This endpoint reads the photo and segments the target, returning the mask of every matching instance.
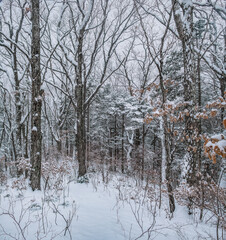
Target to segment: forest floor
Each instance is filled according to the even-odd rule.
[[[5,185],[0,188],[0,240],[7,240],[13,239],[20,240],[48,240],[52,239],[61,240],[65,239],[80,240],[131,240],[140,239],[171,240],[182,239],[187,240],[192,239],[215,239],[216,229],[213,223],[213,219],[209,219],[208,213],[204,213],[204,220],[199,221],[199,211],[191,215],[187,215],[187,207],[176,204],[176,210],[172,218],[168,212],[167,199],[163,193],[162,198],[161,210],[159,207],[159,191],[157,186],[142,186],[140,180],[117,173],[110,173],[104,176],[99,173],[89,173],[89,183],[78,183],[72,178],[66,176],[59,178],[50,178],[42,184],[45,190],[32,192],[28,185],[27,179],[9,179]],[[50,182],[54,179],[55,182]]]

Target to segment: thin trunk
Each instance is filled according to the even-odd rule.
[[[24,126],[23,135],[25,147],[24,145],[25,152],[24,150],[24,156],[25,158],[29,158],[29,150],[28,152],[29,147],[28,145],[29,143],[28,138],[29,132],[29,128],[30,120],[29,122],[30,116],[29,118],[30,114],[29,113],[28,119],[26,125],[22,125]],[[25,178],[28,178],[28,171],[26,168],[25,173]],[[28,110],[29,112],[29,109]]]
[[[121,149],[122,153],[121,166],[121,170],[123,174],[125,170],[124,155],[124,141],[125,127],[125,114],[122,114],[122,142]]]
[[[110,162],[110,166],[109,168],[111,172],[113,169],[113,135],[114,133],[112,128],[110,128],[110,135],[108,141],[109,150]]]
[[[20,85],[19,79],[18,77],[17,64],[16,47],[14,49],[13,59],[14,63],[13,69],[14,67],[14,71],[15,89],[15,96],[16,114],[16,148],[15,157],[17,169],[17,174],[19,177],[22,173],[22,170],[17,168],[20,160],[22,156],[22,129],[21,125],[22,113],[21,104]]]
[[[113,170],[116,171],[117,159],[117,115],[115,115],[115,119],[114,124],[115,122],[114,129],[114,157]]]
[[[162,118],[160,121],[160,129],[162,133],[161,142],[162,153],[161,164],[161,181],[162,183],[165,182],[166,178],[166,153],[165,140],[165,136],[164,125],[163,125],[164,123]]]
[[[66,149],[66,155],[69,156],[69,134],[68,130],[69,132],[67,121],[65,125],[66,137],[65,147]]]
[[[226,88],[226,75],[225,75],[221,78],[220,79],[220,83],[221,97],[223,97],[224,99]],[[225,26],[224,33],[224,70],[226,67],[226,28]],[[224,118],[224,108],[221,108],[221,122],[223,122]],[[225,4],[225,11],[226,9],[226,2]],[[226,20],[225,23],[226,25]]]
[[[0,15],[0,32],[3,32],[2,31],[2,17]],[[3,42],[2,38],[2,34],[0,33],[0,42]],[[1,1],[0,3],[0,11],[1,9]]]
[[[198,85],[198,102],[199,110],[201,110],[201,100],[202,102],[201,93],[201,70],[200,63],[201,59],[198,57],[197,69],[198,77],[197,81]],[[198,138],[199,139],[197,144],[198,164],[198,170],[200,173],[201,169],[201,163],[202,163],[201,159],[201,155],[202,149],[201,140]],[[202,119],[198,120],[198,135],[201,136],[202,132],[202,124],[201,120]]]
[[[142,155],[141,170],[141,178],[143,181],[144,177],[144,166],[145,168],[144,164],[145,152],[145,125],[143,122],[142,129]],[[144,113],[143,115],[143,119],[145,117]]]
[[[60,126],[59,129],[59,138],[57,142],[56,140],[57,144],[57,149],[58,153],[57,156],[59,157],[62,153],[62,146],[63,132],[62,126]]]
[[[87,130],[86,137],[86,155],[87,167],[88,169],[90,154],[90,108],[88,105],[87,114],[87,123],[86,132]]]
[[[79,178],[83,177],[86,173],[86,152],[85,147],[86,149],[85,128],[85,121],[84,100],[84,96],[83,75],[83,53],[82,55],[83,47],[83,41],[84,31],[81,30],[79,34],[78,45],[78,61],[77,82],[76,90],[77,104],[77,137],[76,141],[77,145],[77,157],[79,165],[78,174],[78,178]]]
[[[175,200],[174,200],[172,184],[171,173],[172,163],[173,159],[171,153],[170,141],[173,141],[170,139],[169,132],[169,128],[167,119],[167,115],[163,115],[160,123],[163,132],[162,133],[162,170],[161,168],[162,174],[162,182],[166,181],[167,188],[169,200],[170,213],[173,213],[175,210]],[[162,39],[162,43],[160,51],[160,64],[158,68],[159,69],[160,87],[162,95],[162,106],[163,112],[165,109],[165,104],[167,100],[167,93],[165,89],[163,75],[162,70],[163,72],[163,50],[165,34]]]

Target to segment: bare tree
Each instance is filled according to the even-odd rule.
[[[131,36],[125,34],[134,21],[133,15],[134,11],[132,4],[124,3],[117,9],[113,2],[105,1],[102,0],[97,2],[93,1],[81,3],[77,1],[63,2],[62,9],[57,28],[58,42],[52,51],[54,62],[60,65],[61,71],[64,76],[64,80],[59,77],[59,73],[51,65],[51,69],[55,72],[55,76],[60,84],[54,83],[46,80],[46,83],[56,87],[70,99],[72,105],[77,113],[77,117],[75,125],[77,158],[79,163],[78,177],[83,177],[86,173],[86,159],[87,137],[86,138],[87,126],[86,122],[87,116],[87,112],[103,84],[118,70],[124,60],[117,52],[118,46]],[[117,14],[110,20],[110,15],[114,8]],[[68,24],[63,25],[68,19]]]
[[[1,38],[0,45],[2,48],[2,55],[5,60],[3,64],[6,67],[7,71],[3,71],[6,78],[8,78],[10,84],[10,88],[13,90],[12,99],[15,106],[15,110],[13,110],[13,114],[15,114],[15,120],[11,119],[11,120],[15,121],[15,125],[13,126],[11,138],[11,145],[13,150],[12,159],[16,162],[17,168],[17,174],[19,175],[23,172],[18,169],[18,165],[24,155],[24,150],[23,152],[24,145],[23,132],[25,125],[25,120],[24,115],[26,107],[22,104],[26,105],[25,102],[26,97],[24,94],[24,90],[22,90],[22,86],[24,83],[27,75],[27,71],[29,66],[29,58],[27,52],[28,52],[25,46],[27,46],[27,41],[23,42],[25,36],[23,27],[27,22],[25,16],[24,8],[26,4],[26,1],[15,1],[14,4],[11,0],[10,2],[5,4],[1,10],[1,20],[4,24],[4,30],[1,30]],[[14,14],[16,11],[18,14],[16,20]],[[12,71],[12,76],[10,76],[9,71]],[[3,83],[8,89],[7,83]],[[10,66],[9,61],[11,61],[11,65]],[[24,48],[20,46],[24,46]]]

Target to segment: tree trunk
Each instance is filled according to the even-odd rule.
[[[183,56],[184,74],[184,100],[186,104],[185,111],[187,111],[185,117],[185,128],[184,132],[185,136],[186,152],[188,164],[189,167],[187,176],[187,181],[190,185],[194,185],[196,166],[198,161],[197,158],[198,157],[196,143],[196,139],[198,132],[197,123],[193,117],[195,113],[194,112],[195,106],[197,102],[196,93],[195,89],[197,84],[195,74],[196,74],[194,53],[193,24],[193,7],[188,4],[182,4],[182,9],[180,7],[178,0],[173,0],[174,6],[174,18],[180,39],[182,43]],[[185,18],[183,22],[179,13],[177,12],[182,10]]]
[[[90,108],[88,105],[87,114],[87,122],[86,133],[87,131],[86,136],[86,154],[87,168],[88,168],[89,161],[90,159],[89,160],[90,156]]]
[[[201,110],[201,103],[202,99],[201,90],[201,72],[200,61],[201,61],[200,57],[198,57],[197,68],[198,77],[197,81],[198,87],[198,102],[199,110]],[[197,147],[198,148],[197,151],[198,168],[199,173],[201,170],[201,162],[202,164],[201,158],[202,148],[201,139],[198,138]],[[197,124],[198,132],[199,136],[201,136],[202,132],[202,124],[201,119],[199,119]]]
[[[141,177],[142,181],[144,178],[144,170],[145,166],[143,165],[145,165],[144,161],[145,155],[145,123],[143,123],[142,128],[142,154],[141,169]],[[145,116],[143,113],[143,118],[145,118]]]
[[[22,173],[22,170],[17,168],[20,160],[21,160],[22,154],[22,129],[21,125],[22,113],[21,105],[20,86],[20,82],[18,77],[17,64],[16,47],[14,47],[14,51],[13,58],[14,64],[13,68],[14,72],[15,88],[15,96],[16,114],[16,153],[15,158],[17,169],[17,174],[19,177]]]
[[[82,79],[83,77],[83,73],[82,75],[83,69],[83,53],[82,55],[83,47],[83,38],[84,32],[81,30],[79,34],[78,43],[78,61],[77,82],[76,92],[77,102],[77,137],[76,141],[77,145],[77,156],[79,165],[78,174],[78,178],[79,178],[83,177],[86,173],[86,149],[85,128],[85,120],[84,99],[84,87]]]
[[[223,99],[225,94],[226,88],[226,75],[224,75],[224,76],[220,78],[220,85],[221,97],[223,97]],[[224,70],[226,67],[226,27],[224,30]],[[221,108],[221,120],[223,123],[224,115],[224,108]],[[225,4],[225,11],[226,9],[226,2]],[[226,21],[225,22],[226,24]]]
[[[121,158],[121,170],[123,174],[125,170],[124,155],[124,141],[125,127],[125,114],[122,114],[122,140],[121,149],[122,153]]]
[[[114,160],[113,167],[113,171],[116,171],[117,161],[117,116],[115,113],[115,118],[114,125],[115,123],[114,128]]]
[[[31,64],[32,76],[32,96],[31,119],[31,162],[32,168],[30,178],[30,183],[32,190],[41,190],[41,172],[42,150],[42,144],[41,121],[41,116],[42,100],[43,92],[41,89],[41,80],[40,57],[40,17],[39,13],[40,5],[39,0],[32,0],[32,44],[31,48],[32,60]]]

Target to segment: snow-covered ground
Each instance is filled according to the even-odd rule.
[[[62,240],[66,239],[81,240],[110,240],[149,239],[161,240],[192,239],[215,239],[215,226],[212,226],[208,223],[198,221],[198,214],[190,216],[187,213],[187,208],[182,206],[176,206],[176,212],[171,220],[167,210],[167,202],[163,196],[161,211],[158,207],[159,195],[155,188],[147,187],[142,187],[134,180],[125,176],[117,174],[111,176],[107,184],[102,181],[101,177],[97,174],[89,175],[90,181],[82,184],[64,179],[64,189],[60,191],[53,190],[39,191],[32,192],[29,188],[18,190],[17,187],[12,188],[12,180],[8,182],[7,187],[2,187],[0,197],[0,240],[7,240],[13,239],[20,240],[51,239]],[[26,186],[26,182],[22,183]]]

